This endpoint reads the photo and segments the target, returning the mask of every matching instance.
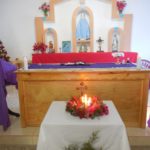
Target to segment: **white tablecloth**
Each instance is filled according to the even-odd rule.
[[[62,101],[54,101],[51,105],[43,121],[42,122],[40,129],[39,137],[37,146],[37,150],[64,150],[64,147],[66,147],[71,144],[81,144],[87,141],[93,132],[98,131],[98,138],[94,145],[95,147],[96,148],[103,147],[103,150],[130,150],[130,146],[129,145],[125,127],[123,122],[120,117],[115,107],[111,101],[103,101],[108,105],[109,109],[109,115],[100,117],[93,119],[81,119],[77,117],[72,116],[68,113],[65,110],[66,102]]]

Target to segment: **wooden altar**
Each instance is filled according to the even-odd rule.
[[[50,69],[46,70],[46,69],[41,70],[33,69],[25,71],[23,70],[18,70],[17,75],[19,90],[21,121],[22,127],[33,126],[39,126],[49,107],[52,101],[55,100],[59,101],[64,100],[69,100],[73,96],[79,96],[80,92],[75,89],[77,88],[83,80],[88,87],[87,94],[92,96],[95,95],[100,97],[105,100],[112,100],[120,114],[124,122],[127,127],[140,127],[144,128],[146,121],[147,102],[148,96],[148,88],[150,72],[149,70],[138,70],[133,68],[131,69]]]

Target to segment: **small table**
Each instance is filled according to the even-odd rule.
[[[96,149],[102,146],[104,150],[130,150],[130,148],[127,135],[126,133],[126,129],[123,122],[118,113],[114,105],[111,101],[104,101],[104,103],[108,106],[109,110],[109,115],[105,116],[98,117],[93,119],[81,119],[77,117],[72,116],[68,113],[65,111],[66,103],[65,101],[54,101],[51,105],[41,125],[40,130],[37,148],[37,150],[62,150],[66,147],[71,144],[81,144],[87,141],[93,132],[98,131],[98,138],[94,145]]]

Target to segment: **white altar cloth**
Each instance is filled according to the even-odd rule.
[[[93,132],[98,131],[98,138],[94,145],[96,149],[102,146],[104,150],[130,150],[130,148],[127,135],[126,133],[126,129],[123,122],[120,117],[114,105],[111,101],[104,101],[104,103],[108,105],[109,110],[109,114],[106,116],[104,116],[92,119],[81,119],[77,117],[75,117],[71,115],[65,111],[66,102],[64,101],[54,101],[51,105],[44,119],[41,124],[40,129],[39,137],[37,146],[37,150],[64,150],[64,148],[71,144],[81,144],[87,141]]]

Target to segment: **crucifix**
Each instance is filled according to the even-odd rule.
[[[101,47],[102,43],[104,40],[100,39],[102,38],[100,36],[99,39],[97,41],[99,45],[99,51],[101,52],[102,51]]]
[[[78,90],[80,90],[81,97],[82,96],[83,96],[85,92],[86,89],[87,91],[88,87],[84,84],[83,80],[80,84],[80,87],[75,88]]]

